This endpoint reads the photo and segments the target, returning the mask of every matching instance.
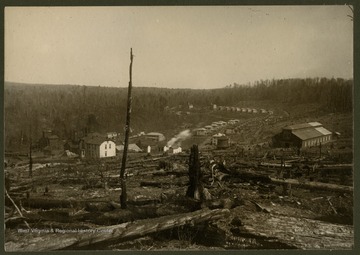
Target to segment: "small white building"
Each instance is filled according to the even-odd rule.
[[[216,146],[217,144],[218,138],[224,136],[225,136],[225,134],[219,133],[216,134],[212,136],[211,144]]]
[[[206,135],[206,131],[208,131],[204,128],[196,128],[198,129],[194,129],[193,131],[196,136],[202,136]]]
[[[116,155],[116,144],[112,141],[106,138],[102,137],[90,137],[92,138],[87,138],[83,139],[81,149],[81,157],[92,158],[96,159],[99,158],[115,157]]]
[[[203,128],[205,128],[207,132],[209,132],[213,130],[213,127],[210,125],[208,125]]]
[[[178,147],[174,147],[172,150],[172,153],[175,154],[181,153],[182,152],[182,148],[180,146],[176,146]]]
[[[117,137],[121,135],[116,132],[107,132],[107,138],[112,139],[112,138],[116,138]]]

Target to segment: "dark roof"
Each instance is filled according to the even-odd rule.
[[[112,141],[109,139],[107,139],[103,137],[87,137],[85,138],[84,139],[85,143],[88,144],[94,144],[99,145],[106,141]]]
[[[75,143],[74,141],[69,141],[65,144],[67,145],[71,148],[79,148],[79,143]]]

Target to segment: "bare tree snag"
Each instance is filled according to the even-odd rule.
[[[120,200],[121,208],[126,210],[127,206],[127,192],[126,187],[125,172],[127,155],[129,139],[130,127],[131,106],[132,100],[131,92],[132,88],[132,70],[133,58],[132,49],[131,47],[130,56],[130,61],[129,74],[130,78],[128,88],[128,89],[127,112],[125,130],[125,135],[124,148],[121,167],[120,174],[121,191]]]
[[[203,186],[201,182],[202,178],[202,175],[200,167],[199,154],[198,147],[197,145],[193,145],[191,149],[189,160],[189,186],[187,190],[186,195],[188,197],[194,198],[198,200],[204,200],[204,191]]]
[[[32,168],[33,164],[32,153],[32,146],[31,133],[30,135],[30,139],[29,154],[29,177],[32,177]]]

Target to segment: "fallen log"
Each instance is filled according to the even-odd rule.
[[[186,185],[190,182],[188,180],[184,180],[178,179],[180,180],[175,180],[172,182],[167,182],[149,181],[141,181],[140,184],[141,187],[156,187],[161,188],[175,186],[181,186],[181,187]]]
[[[26,198],[16,199],[14,200],[18,203],[22,203],[22,205],[26,207],[37,208],[45,209],[60,208],[67,208],[76,207],[80,204],[82,204],[78,201],[74,200],[70,200],[70,199],[66,200],[54,199],[45,197],[43,198],[38,197],[34,197],[32,198]],[[9,206],[9,202],[8,199],[5,199],[5,204]]]
[[[229,215],[230,211],[227,209],[220,209],[210,210],[206,208],[198,211],[175,215],[170,215],[157,218],[142,220],[104,227],[100,227],[96,229],[87,229],[85,232],[78,229],[64,230],[66,229],[53,229],[51,233],[26,233],[26,238],[21,239],[21,241],[5,243],[5,249],[7,252],[14,251],[35,251],[33,252],[67,249],[72,249],[81,247],[85,247],[90,245],[113,241],[119,242],[133,238],[136,238],[157,232],[189,224],[194,225],[203,222],[215,220]]]
[[[329,223],[317,220],[309,219],[298,217],[291,217],[277,214],[259,212],[249,214],[241,218],[242,226],[239,227],[239,236],[249,237],[250,236],[263,243],[263,247],[267,247],[273,243],[283,244],[287,247],[291,247],[299,249],[324,249],[328,250],[335,249],[352,249],[354,245],[354,226]]]
[[[159,170],[153,173],[154,176],[167,176],[174,175],[178,177],[184,176],[188,175],[188,171],[184,170],[185,171],[178,171],[174,170],[170,171],[159,171]]]
[[[11,198],[6,189],[5,188],[5,193],[7,197],[13,205],[20,216],[22,218],[24,218],[24,221],[25,225],[29,228],[27,229],[31,229],[31,228],[25,219],[21,211],[17,205],[12,198]]]
[[[283,168],[281,167],[286,168],[291,168],[292,166],[292,164],[286,163],[283,164],[279,163],[263,162],[261,162],[259,166],[266,167],[270,167]]]
[[[315,182],[300,181],[296,179],[281,179],[273,178],[269,177],[273,183],[280,184],[290,184],[293,186],[295,186],[307,189],[311,189],[324,190],[336,192],[353,193],[353,187],[351,186],[340,185],[327,183]]]
[[[170,183],[169,182],[165,183],[166,182],[149,181],[141,181],[140,184],[141,187],[146,186],[156,187],[161,188],[164,186],[170,186]]]
[[[88,203],[94,204],[98,203],[99,204],[103,204],[104,206],[111,205],[110,202],[105,199],[101,200],[102,199],[89,199],[77,200],[74,198],[61,199],[44,196],[40,197],[41,196],[33,197],[35,196],[28,198],[14,198],[14,201],[19,204],[21,203],[24,207],[29,208],[49,209],[60,208],[77,208],[75,207],[81,208],[86,207]],[[7,198],[5,200],[5,204],[7,205],[11,205],[11,201]]]

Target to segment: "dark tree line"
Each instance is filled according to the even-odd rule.
[[[42,129],[50,128],[62,139],[70,138],[73,131],[85,128],[91,124],[98,132],[115,131],[123,133],[126,111],[127,88],[117,88],[69,85],[36,85],[9,83],[6,82],[4,90],[5,130],[5,142],[6,148],[29,143],[31,136],[35,142],[41,135]],[[187,109],[188,102],[197,107],[211,107],[211,104],[233,106],[242,101],[248,101],[267,100],[284,104],[296,104],[317,103],[327,110],[333,112],[351,112],[353,108],[353,80],[318,78],[300,79],[262,80],[247,85],[233,84],[220,89],[197,90],[193,89],[181,89],[149,88],[133,87],[133,120],[132,129],[139,131],[153,131],[162,127],[170,128],[174,118],[165,111],[166,106]],[[32,126],[31,133],[29,127]]]

